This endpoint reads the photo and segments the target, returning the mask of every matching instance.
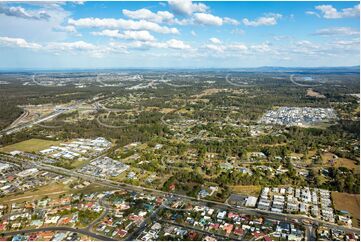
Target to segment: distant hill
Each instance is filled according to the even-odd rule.
[[[264,66],[266,67],[248,68],[238,68],[234,70],[243,71],[264,72],[314,72],[331,73],[348,72],[359,73],[360,71],[360,66],[356,66],[338,67],[282,67]]]
[[[46,73],[51,72],[59,73],[60,72],[74,73],[81,72],[131,72],[153,72],[157,73],[172,72],[283,72],[292,73],[315,74],[319,73],[328,74],[336,73],[341,74],[354,74],[360,73],[360,66],[331,67],[289,67],[267,66],[262,67],[246,68],[116,68],[82,69],[78,68],[70,69],[58,69],[54,70],[48,69],[41,70],[41,69],[17,69],[0,70],[0,73],[4,74],[9,73],[19,73],[30,74],[42,72]]]

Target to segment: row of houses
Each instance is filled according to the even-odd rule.
[[[335,222],[334,211],[332,207],[331,195],[330,191],[321,189],[305,187],[301,188],[295,188],[291,187],[285,188],[270,188],[266,187],[263,188],[258,201],[257,208],[264,210],[269,210],[274,212],[283,213],[300,213],[323,219],[324,220],[330,222]]]

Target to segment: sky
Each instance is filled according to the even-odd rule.
[[[271,66],[298,67],[345,66],[359,65],[360,57],[360,2],[246,2],[220,2],[216,1],[196,2],[187,0],[158,1],[139,2],[130,1],[114,2],[93,2],[89,1],[67,2],[0,2],[0,69],[51,69],[96,68],[233,68]]]

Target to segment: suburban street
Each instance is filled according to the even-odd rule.
[[[105,241],[115,241],[114,239],[101,235],[91,232],[90,231],[86,229],[73,228],[69,227],[53,226],[52,227],[48,227],[33,229],[27,229],[14,231],[6,232],[2,232],[2,235],[6,236],[10,236],[12,235],[30,233],[44,231],[66,231],[83,234],[91,237],[98,240]]]
[[[213,206],[222,209],[230,209],[238,212],[247,214],[252,215],[264,216],[270,219],[274,219],[282,221],[287,221],[296,220],[300,222],[304,220],[308,221],[310,223],[316,223],[320,225],[324,225],[330,228],[342,230],[346,232],[351,232],[358,233],[361,231],[357,228],[350,228],[331,223],[329,223],[319,219],[313,218],[303,215],[278,213],[270,211],[261,210],[256,208],[240,207],[233,206],[225,203],[210,200],[202,199],[198,199],[184,195],[177,194],[144,187],[127,184],[106,179],[86,174],[79,173],[75,171],[42,163],[43,162],[37,162],[15,158],[11,156],[5,156],[9,159],[16,163],[25,164],[27,163],[36,168],[60,174],[66,176],[76,177],[91,182],[117,189],[123,189],[129,191],[144,192],[148,192],[155,195],[163,195],[169,198],[176,199],[184,199],[195,202]],[[313,238],[314,231],[313,233],[310,229],[308,232],[308,237]]]

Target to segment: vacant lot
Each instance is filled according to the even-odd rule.
[[[334,206],[336,210],[345,210],[352,214],[352,218],[353,216],[352,223],[353,227],[355,227],[359,228],[360,226],[360,195],[358,194],[353,194],[336,192],[332,192],[332,198]]]
[[[37,139],[32,139],[24,141],[0,148],[0,151],[3,152],[8,153],[12,151],[17,150],[27,152],[36,152],[41,150],[46,149],[53,145],[58,145],[62,142],[60,141],[56,141]]]
[[[230,186],[231,189],[233,193],[238,193],[243,195],[258,196],[261,190],[261,186],[254,185],[250,185],[246,186],[238,185],[240,186]]]
[[[335,160],[335,162],[334,166],[337,167],[345,167],[352,170],[353,169],[357,172],[359,172],[359,167],[356,163],[356,161],[345,158],[338,158],[333,160]],[[324,165],[328,166],[330,165],[329,160],[332,160],[334,155],[335,154],[331,153],[328,152],[321,155],[323,162]]]
[[[309,88],[308,90],[307,88],[307,93],[306,95],[310,97],[323,98],[325,98],[325,96],[321,94],[320,93],[315,91],[311,88]]]
[[[18,203],[26,201],[32,201],[38,199],[40,199],[46,196],[51,197],[59,197],[59,195],[70,192],[69,191],[69,187],[65,185],[61,184],[49,184],[29,191],[23,192],[25,193],[11,195],[0,199],[1,204],[2,203],[11,203],[16,202]]]

